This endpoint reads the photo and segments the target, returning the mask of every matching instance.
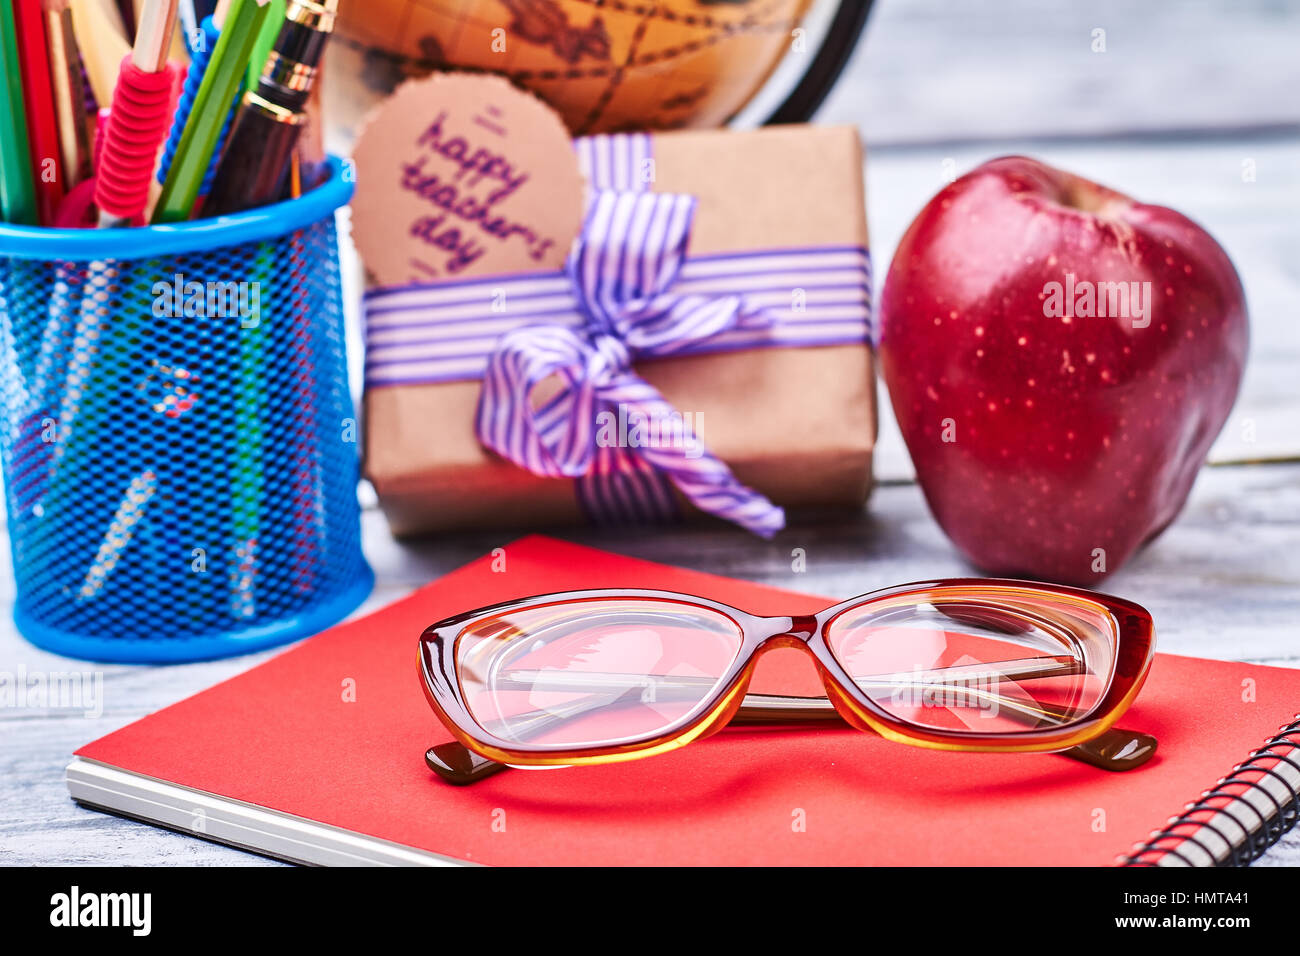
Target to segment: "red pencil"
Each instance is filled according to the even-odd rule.
[[[29,141],[33,176],[40,224],[48,226],[54,224],[55,212],[64,194],[66,185],[58,132],[44,18],[40,0],[14,0],[14,12],[24,95],[29,128]]]

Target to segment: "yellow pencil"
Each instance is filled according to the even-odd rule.
[[[72,0],[71,7],[73,23],[79,41],[81,54],[95,99],[102,108],[110,105],[122,61],[132,50],[114,0]]]

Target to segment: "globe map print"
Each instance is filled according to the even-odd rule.
[[[645,128],[718,127],[745,106],[788,50],[811,0],[435,0],[370,0],[355,5],[339,26],[340,39],[363,57],[362,79],[372,93],[385,94],[401,80],[437,69],[485,70],[501,74],[552,104],[575,135]]]

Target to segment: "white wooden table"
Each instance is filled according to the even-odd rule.
[[[1228,249],[1243,276],[1253,317],[1251,358],[1243,393],[1184,514],[1161,538],[1108,580],[1107,588],[1146,604],[1156,617],[1162,651],[1300,667],[1300,221],[1300,60],[1294,54],[1300,9],[1259,0],[1196,6],[1172,2],[1001,0],[994,3],[879,0],[863,47],[820,118],[861,125],[868,145],[868,199],[874,258],[881,277],[905,225],[953,167],[959,172],[987,158],[1016,151],[1035,155],[1150,201],[1172,205],[1203,223]],[[271,652],[231,660],[167,667],[105,666],[103,715],[93,719],[57,711],[0,708],[0,863],[270,864],[260,857],[75,807],[67,797],[62,770],[76,747],[264,660]],[[840,597],[907,580],[970,573],[928,514],[885,400],[883,405],[877,488],[866,513],[854,519],[795,526],[768,543],[728,530],[697,527],[633,537],[579,528],[559,535],[635,556]],[[379,581],[364,613],[503,543],[498,535],[463,535],[417,543],[395,543],[371,506],[364,516],[365,548]],[[52,672],[81,666],[35,649],[19,638],[7,616],[0,620],[0,671]],[[1299,829],[1264,856],[1263,865],[1300,865]],[[0,558],[0,609],[12,606],[13,579],[7,546]],[[807,572],[791,572],[793,548],[807,552]],[[1106,30],[1106,53],[1092,53],[1095,29]],[[1247,160],[1255,171],[1254,182],[1242,181]]]

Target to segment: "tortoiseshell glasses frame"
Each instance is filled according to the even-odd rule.
[[[1156,751],[1154,737],[1113,727],[1140,691],[1155,653],[1151,614],[1130,601],[1090,591],[1014,580],[968,578],[909,583],[843,601],[814,614],[759,616],[704,598],[657,590],[587,590],[526,597],[455,615],[428,627],[419,638],[419,664],[423,693],[456,742],[432,748],[425,757],[431,769],[449,783],[467,784],[510,766],[577,766],[658,755],[716,732],[729,724],[836,720],[900,743],[955,752],[1058,752],[1108,770],[1127,770],[1142,764]],[[526,666],[552,632],[585,653],[565,659],[591,662],[599,647],[651,639],[662,664],[668,638],[714,648],[712,672],[700,677],[695,661],[668,674]],[[775,647],[796,647],[811,654],[826,690],[826,698],[747,694],[759,655]],[[676,699],[680,712],[657,726],[617,727],[614,718],[645,700],[649,687],[661,711]],[[974,730],[973,720],[941,721],[918,707],[972,707],[994,710],[1003,720],[999,729]],[[889,673],[850,673],[852,653],[895,662]],[[924,659],[952,628],[967,645],[948,646],[949,661]],[[598,730],[606,713],[612,722],[606,740]],[[906,664],[913,640],[918,646],[916,662]],[[583,731],[555,732],[581,720]],[[1028,647],[1030,657],[1005,656]]]

